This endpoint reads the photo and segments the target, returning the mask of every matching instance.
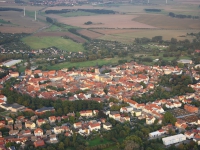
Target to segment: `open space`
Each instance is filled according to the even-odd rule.
[[[54,46],[62,50],[64,50],[68,51],[73,52],[83,51],[84,49],[82,45],[82,44],[77,43],[69,39],[65,39],[61,37],[42,37],[34,36],[30,36],[25,38],[24,37],[23,42],[24,42],[28,45],[33,49],[38,49],[52,47]]]

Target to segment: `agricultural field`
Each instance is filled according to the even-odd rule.
[[[186,33],[196,33],[200,31],[198,30],[161,30],[151,30],[147,29],[145,30],[140,29],[136,30],[132,29],[119,29],[115,30],[107,29],[93,29],[94,31],[99,32],[104,34],[106,34],[102,36],[98,39],[108,40],[119,41],[125,43],[130,43],[134,42],[135,38],[141,38],[145,37],[150,38],[157,36],[163,36],[163,39],[166,40],[170,40],[172,37],[177,39],[178,40],[183,40],[187,39],[191,41],[194,37],[186,35],[188,34]]]
[[[139,16],[134,18],[133,20],[139,22],[150,25],[150,26],[154,26],[158,28],[165,29],[179,29],[177,30],[184,29],[200,29],[200,19],[191,19],[187,18],[183,19],[177,18],[173,18],[168,16],[156,14],[140,14]]]
[[[103,36],[101,35],[105,35],[102,33],[102,34],[94,31],[92,30],[85,29],[82,29],[78,30],[78,32],[79,33],[88,37],[92,39],[95,39]]]
[[[45,23],[40,21],[36,21],[33,19],[27,16],[24,17],[23,14],[23,12],[9,11],[4,11],[6,12],[1,12],[0,20],[1,19],[2,19],[7,22],[11,22],[8,24],[4,24],[1,26],[0,27],[0,31],[6,33],[32,33],[41,28],[47,25]]]
[[[96,16],[85,16],[71,17],[67,18],[60,16],[52,14],[51,15],[47,15],[52,18],[56,18],[58,22],[59,22],[73,26],[84,28],[156,28],[156,27],[142,23],[132,20],[138,16],[136,15],[122,15],[118,14],[114,15],[98,15],[98,17]],[[83,23],[90,21],[93,23],[89,25],[86,25]]]
[[[84,49],[82,45],[83,44],[77,43],[69,39],[65,39],[61,37],[51,37],[53,36],[47,37],[32,36],[28,36],[30,37],[27,37],[23,39],[22,39],[24,43],[25,43],[31,47],[33,49],[38,49],[52,47],[54,46],[62,50],[70,51],[71,52],[75,52],[84,51]]]
[[[74,40],[75,41],[79,43],[83,43],[87,41],[81,37],[76,35],[69,32],[40,32],[35,34],[34,35],[34,36],[43,37],[61,37],[65,36],[69,37],[69,38]]]

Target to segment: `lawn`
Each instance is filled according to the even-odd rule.
[[[24,43],[25,43],[31,47],[32,49],[36,49],[36,50],[38,49],[52,47],[54,46],[62,50],[70,51],[71,52],[75,52],[84,51],[84,49],[82,45],[83,44],[77,43],[69,39],[65,39],[61,37],[40,37],[34,36],[30,36],[22,39]]]
[[[100,65],[101,67],[101,65],[116,64],[118,63],[118,61],[123,59],[124,61],[124,59],[129,61],[132,59],[129,57],[124,57],[126,58],[122,57],[124,58],[114,57],[116,58],[105,59],[101,59],[90,61],[80,62],[74,63],[68,62],[57,64],[53,66],[48,66],[48,69],[51,70],[58,70],[63,68],[74,67],[80,68],[81,67],[87,67]]]

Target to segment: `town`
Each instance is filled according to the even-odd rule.
[[[53,70],[47,71],[26,69],[22,76],[17,72],[10,70],[8,75],[4,77],[0,80],[2,91],[0,97],[0,107],[11,114],[7,116],[2,116],[0,124],[1,128],[6,129],[1,131],[1,148],[3,149],[11,143],[18,143],[22,148],[32,144],[35,148],[51,144],[59,143],[59,134],[68,137],[74,136],[78,134],[83,137],[88,137],[106,131],[112,131],[115,127],[116,121],[123,125],[128,124],[130,129],[134,129],[138,121],[144,120],[145,126],[151,126],[160,125],[158,130],[146,133],[149,140],[154,139],[161,138],[164,146],[168,146],[172,144],[182,143],[192,140],[200,146],[200,129],[197,127],[200,123],[199,114],[199,108],[195,106],[195,102],[199,102],[200,98],[200,90],[199,75],[196,69],[198,66],[191,67],[193,62],[190,60],[181,60],[178,62],[184,64],[185,68],[166,66],[147,66],[131,62],[116,66],[103,66],[102,68],[94,67],[90,67],[85,70]],[[32,102],[17,100],[10,95],[6,95],[4,88],[11,79],[13,81],[9,88],[10,92],[14,91],[19,94],[28,95],[32,98],[37,98],[45,100],[68,102],[84,101],[89,102],[93,100],[95,105],[101,105],[98,107],[92,106],[87,109],[76,112],[74,108],[68,108],[60,109],[43,105],[40,105],[38,109],[34,109],[30,106]],[[187,90],[184,95],[178,95],[168,98],[149,100],[142,97],[151,94],[160,86],[160,77],[174,75],[178,81],[178,76],[187,80],[186,76],[195,81],[187,83],[187,87],[193,90]],[[1,65],[9,65],[13,68],[16,64],[21,62],[18,60],[11,60]],[[171,91],[172,89],[162,86],[162,90]],[[26,112],[31,113],[31,118],[24,115]],[[1,72],[5,71],[2,68]],[[182,89],[180,88],[180,94]],[[12,115],[14,113],[14,118]]]

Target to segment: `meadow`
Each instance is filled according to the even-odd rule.
[[[58,70],[63,68],[74,67],[80,68],[83,67],[98,66],[99,64],[99,66],[111,64],[118,64],[118,61],[121,60],[126,60],[128,61],[133,60],[129,57],[125,57],[121,58],[119,57],[115,57],[113,58],[99,59],[91,61],[78,62],[74,63],[68,62],[60,63],[53,66],[48,66],[47,68],[50,70]]]
[[[33,49],[38,49],[52,47],[54,46],[62,50],[70,51],[71,52],[75,52],[84,51],[84,49],[82,45],[83,44],[77,43],[69,39],[65,39],[61,37],[42,37],[34,36],[30,36],[28,37],[27,37],[21,40],[24,42],[28,45]]]

